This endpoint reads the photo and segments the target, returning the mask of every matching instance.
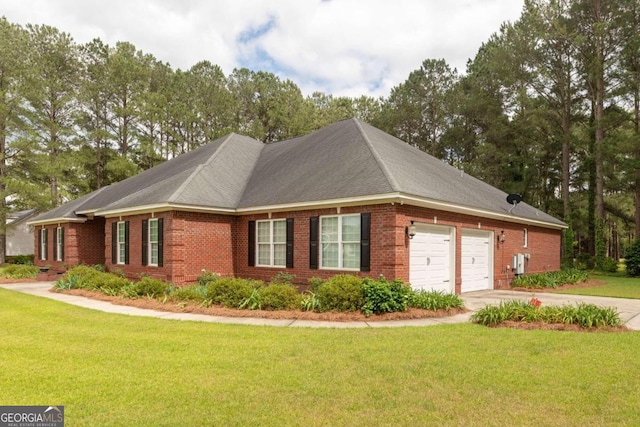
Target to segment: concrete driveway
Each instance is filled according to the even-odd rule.
[[[218,323],[302,327],[361,328],[376,327],[425,326],[468,322],[472,313],[488,305],[496,305],[503,301],[517,299],[527,301],[534,296],[541,301],[543,305],[570,305],[582,302],[593,304],[604,307],[613,307],[617,309],[622,320],[630,330],[640,330],[640,300],[545,293],[540,293],[498,290],[481,291],[466,293],[461,296],[470,312],[448,317],[437,318],[383,321],[365,321],[343,322],[249,318],[214,316],[199,314],[166,312],[112,304],[108,302],[96,300],[79,296],[49,292],[54,283],[48,282],[1,284],[0,287],[36,296],[43,297],[87,308],[111,313],[177,320],[186,320]]]

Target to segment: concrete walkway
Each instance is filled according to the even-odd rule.
[[[613,307],[617,309],[622,320],[629,329],[640,330],[640,300],[545,293],[535,293],[498,290],[480,291],[463,294],[462,297],[469,312],[448,317],[421,319],[382,321],[365,321],[343,322],[249,318],[215,316],[199,314],[166,312],[119,305],[79,296],[50,292],[49,289],[53,286],[53,282],[36,282],[32,283],[1,284],[0,287],[7,289],[100,311],[111,313],[176,320],[182,320],[234,324],[278,326],[304,327],[342,328],[391,327],[416,326],[427,326],[468,322],[472,314],[486,305],[496,305],[503,301],[516,299],[528,301],[533,295],[540,300],[543,305],[555,305],[576,304],[582,302],[593,304],[604,307]]]

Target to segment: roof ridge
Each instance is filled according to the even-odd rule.
[[[366,143],[376,162],[380,168],[391,187],[394,191],[400,191],[400,187],[377,151],[374,146],[359,120],[355,118],[352,118],[362,136]]]
[[[215,151],[205,162],[198,165],[195,169],[189,176],[168,199],[168,202],[172,202],[180,195],[189,184],[200,172],[204,167],[208,165],[218,156],[220,152],[223,148],[231,139],[234,133],[229,133],[225,138],[220,145]]]

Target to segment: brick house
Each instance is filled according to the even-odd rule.
[[[35,228],[36,264],[58,272],[76,264],[105,264],[109,270],[119,269],[132,279],[144,274],[179,284],[194,282],[203,269],[231,276],[269,280],[280,271],[295,275],[297,283],[304,285],[310,277],[328,277],[340,273],[399,278],[417,287],[456,293],[507,286],[515,273],[559,270],[561,234],[566,224],[523,202],[514,206],[506,201],[507,194],[371,126],[354,119],[340,121],[303,137],[266,145],[245,136],[231,134],[111,186],[105,187],[35,218],[30,222]]]

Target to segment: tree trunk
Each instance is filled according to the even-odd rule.
[[[596,78],[594,122],[595,120],[595,145],[594,143],[595,155],[596,191],[596,218],[601,221],[604,217],[604,211],[603,196],[604,192],[603,185],[603,160],[602,147],[604,135],[602,119],[604,115],[604,63],[603,36],[599,28],[594,28],[595,38],[596,61],[595,68]],[[600,9],[600,0],[594,0],[594,22],[595,26],[599,27],[601,22]]]

